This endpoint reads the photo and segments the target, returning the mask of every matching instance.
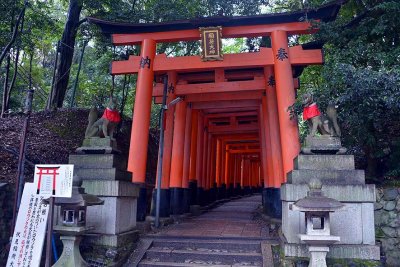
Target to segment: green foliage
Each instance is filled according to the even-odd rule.
[[[400,27],[400,20],[398,14],[400,10],[400,1],[365,1],[365,6],[360,6],[358,1],[351,1],[342,8],[342,10],[336,22],[321,24],[319,33],[314,36],[315,40],[325,42],[324,53],[326,62],[324,66],[307,67],[302,76],[302,87],[299,93],[313,92],[323,111],[329,101],[338,105],[339,119],[342,125],[345,144],[354,152],[362,154],[365,158],[364,166],[369,176],[383,178],[395,178],[399,177],[400,164],[392,160],[394,156],[399,154],[399,146],[400,136],[398,131],[400,108],[400,41],[397,29]],[[306,39],[301,41],[310,41],[310,38]]]

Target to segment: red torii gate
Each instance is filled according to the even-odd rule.
[[[236,187],[247,189],[260,186],[262,177],[269,201],[279,201],[279,188],[286,180],[286,174],[293,169],[293,161],[300,149],[297,122],[290,119],[288,109],[295,101],[295,89],[299,85],[292,68],[324,63],[321,49],[309,49],[300,45],[288,47],[288,36],[314,33],[317,29],[313,28],[311,20],[324,21],[335,19],[343,1],[336,1],[314,10],[305,10],[296,12],[242,17],[220,17],[174,22],[142,24],[114,23],[89,17],[89,21],[100,26],[105,34],[111,34],[113,44],[117,46],[132,45],[141,45],[141,56],[130,56],[128,60],[112,62],[111,71],[112,75],[129,74],[138,74],[132,128],[128,168],[132,175],[132,183],[145,184],[148,139],[152,100],[160,104],[163,88],[162,82],[153,84],[154,76],[158,82],[161,76],[168,75],[169,90],[167,103],[179,96],[185,100],[167,110],[161,190],[164,203],[172,201],[172,213],[177,215],[187,210],[190,198],[191,204],[198,203],[203,204],[213,200],[216,189],[222,195],[229,186],[228,195],[234,194]],[[200,40],[199,27],[222,26],[222,37],[228,38],[270,36],[272,48],[262,48],[256,53],[225,54],[222,61],[205,61],[199,56],[168,57],[164,54],[156,55],[156,44],[164,42],[191,41]],[[167,203],[160,216],[168,216],[170,211]],[[197,194],[186,189],[196,189]],[[279,214],[279,208],[275,204],[274,208]]]

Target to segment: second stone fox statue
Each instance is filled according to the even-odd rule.
[[[115,128],[121,120],[120,114],[116,108],[117,104],[115,99],[110,98],[107,107],[104,112],[102,117],[98,119],[98,111],[96,107],[91,108],[88,118],[88,125],[85,132],[85,138],[94,137],[109,137],[113,140],[113,136]]]

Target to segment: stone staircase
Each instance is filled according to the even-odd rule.
[[[169,238],[161,238],[152,240],[151,245],[142,258],[138,266],[146,267],[155,266],[222,266],[263,266],[262,246],[260,240],[226,239],[213,239],[201,238],[191,239]]]

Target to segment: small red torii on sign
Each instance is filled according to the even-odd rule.
[[[56,176],[60,174],[56,171],[61,167],[39,167],[39,166],[37,167],[39,171],[37,174],[39,175],[38,179],[38,183],[37,194],[41,193],[40,192],[41,186],[42,175],[51,175],[53,176],[52,185],[52,195],[55,195],[56,181]]]

